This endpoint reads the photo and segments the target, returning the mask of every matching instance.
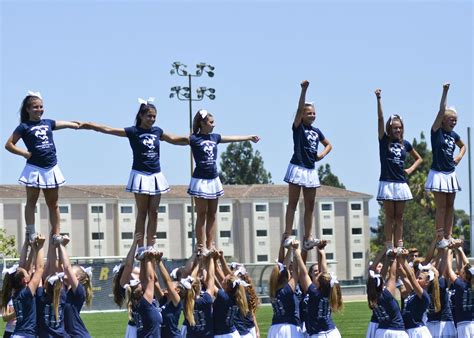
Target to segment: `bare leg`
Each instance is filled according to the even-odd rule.
[[[289,183],[289,198],[286,212],[285,221],[285,232],[286,236],[290,236],[291,235],[294,219],[294,217],[299,198],[300,193],[301,189],[301,186]]]
[[[445,238],[449,238],[452,237],[453,220],[454,212],[454,203],[456,195],[456,193],[448,193],[447,192],[445,202],[446,200],[446,209],[445,213],[444,230]]]
[[[392,236],[393,232],[393,226],[395,219],[395,206],[393,201],[383,201],[385,216],[384,234],[385,242],[386,245],[390,244],[393,248],[393,240]]]
[[[437,231],[443,232],[444,237],[448,236],[446,235],[448,234],[444,234],[446,214],[446,193],[437,192],[433,192],[434,197],[435,201],[436,210],[435,221],[435,226]]]
[[[136,214],[135,233],[145,234],[145,224],[146,218],[148,213],[149,195],[135,193],[135,198],[137,210],[136,209]],[[144,236],[138,241],[137,245],[139,248],[144,246]]]
[[[35,209],[38,198],[39,198],[40,190],[39,188],[27,187],[26,188],[26,197],[27,201],[26,203],[24,213],[25,211],[25,221],[27,225],[35,224]]]
[[[218,203],[218,199],[217,198],[215,199],[211,199],[207,201],[207,206],[208,205],[207,209],[206,218],[206,247],[210,249],[211,247],[215,246],[216,231],[217,229],[216,215]]]
[[[43,192],[48,209],[49,213],[49,217],[52,228],[52,234],[60,235],[60,216],[58,202],[58,196],[59,188],[54,188],[52,189],[43,189]]]
[[[315,200],[316,192],[316,188],[303,188],[303,195],[305,208],[304,215],[304,226],[305,230],[304,239],[307,239],[312,237],[312,232],[313,216]]]
[[[147,235],[146,240],[146,246],[153,246],[155,243],[155,238],[157,229],[158,211],[159,203],[160,205],[161,195],[153,195],[149,197],[147,215],[148,213],[148,222],[146,232]]]
[[[195,197],[196,218],[196,225],[195,229],[196,233],[197,246],[202,245],[204,245],[205,235],[205,224],[207,212],[208,205],[206,199],[200,198]]]
[[[405,201],[395,201],[397,202],[393,202],[394,206],[395,221],[394,224],[394,242],[395,246],[403,246],[403,216],[405,205]]]

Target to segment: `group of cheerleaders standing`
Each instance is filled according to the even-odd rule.
[[[28,159],[18,182],[26,186],[27,200],[25,209],[26,237],[19,265],[6,269],[1,300],[4,320],[17,321],[14,330],[9,330],[12,337],[90,337],[79,315],[82,305],[91,301],[90,269],[70,265],[65,248],[70,239],[60,234],[58,199],[58,189],[65,181],[57,163],[52,131],[65,128],[86,129],[128,138],[133,152],[133,164],[126,190],[135,194],[137,213],[134,241],[124,262],[114,269],[113,296],[118,306],[127,308],[130,315],[125,337],[259,337],[259,330],[256,319],[258,300],[253,283],[243,265],[238,263],[227,264],[221,250],[215,249],[217,198],[224,194],[217,170],[217,144],[244,141],[259,142],[259,136],[223,136],[214,133],[214,116],[205,110],[199,110],[194,117],[192,134],[188,137],[169,134],[154,125],[157,111],[151,100],[141,100],[134,126],[120,129],[89,122],[68,122],[43,119],[43,103],[40,93],[28,92],[21,105],[21,122],[6,143],[6,149]],[[455,193],[460,190],[454,170],[465,152],[465,146],[453,129],[457,120],[456,110],[445,107],[449,85],[445,84],[439,112],[431,130],[433,164],[425,187],[435,194],[437,239],[425,259],[418,264],[407,262],[408,251],[402,247],[402,215],[405,201],[412,198],[405,178],[423,161],[409,143],[403,139],[404,122],[399,115],[392,115],[384,126],[380,90],[376,90],[377,101],[381,172],[378,200],[383,201],[386,218],[385,230],[386,248],[380,252],[370,268],[367,288],[369,305],[373,314],[367,337],[457,337],[470,337],[474,336],[473,319],[472,277],[474,270],[468,263],[459,240],[452,239],[453,208]],[[294,152],[284,179],[289,185],[289,199],[278,259],[270,275],[269,291],[273,309],[272,323],[268,337],[341,337],[332,320],[332,312],[340,311],[343,306],[340,287],[336,277],[328,271],[325,253],[326,241],[312,237],[312,220],[316,191],[320,185],[315,164],[331,151],[332,146],[319,129],[312,125],[316,117],[314,104],[305,100],[309,81],[303,81],[297,111],[292,125]],[[196,164],[187,192],[195,198],[197,242],[196,250],[183,267],[168,272],[162,261],[162,254],[154,248],[158,208],[162,194],[170,189],[160,167],[160,140],[177,145],[190,145]],[[35,231],[34,209],[42,188],[48,208],[52,227],[45,269],[43,251],[44,237]],[[304,233],[302,245],[291,235],[294,216],[302,189],[304,200]],[[394,298],[397,277],[403,290],[403,313]],[[318,262],[306,268],[307,252],[316,248]],[[407,152],[415,157],[414,164],[405,170],[404,163]],[[457,275],[452,269],[452,251],[458,256]],[[182,312],[185,319],[181,330],[177,323]],[[162,289],[158,281],[158,273],[165,283],[167,289]],[[22,138],[27,150],[15,145]],[[459,156],[453,156],[456,145],[460,147]],[[454,324],[449,326],[448,311]],[[325,147],[318,153],[319,142]],[[428,324],[423,316],[428,311]]]

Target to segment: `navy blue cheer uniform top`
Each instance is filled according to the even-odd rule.
[[[455,292],[454,298],[455,320],[456,324],[463,322],[469,322],[474,321],[474,296],[470,284],[464,281],[458,277],[453,284]]]
[[[294,292],[288,283],[284,287],[279,289],[276,293],[276,297],[271,301],[273,310],[272,325],[279,324],[292,324],[298,326],[300,323],[299,312],[299,308],[297,305],[297,300]]]
[[[214,335],[218,335],[227,334],[236,331],[236,328],[234,324],[235,318],[238,312],[240,311],[233,298],[231,298],[223,289],[219,289],[213,304],[214,330]]]
[[[221,141],[221,135],[212,133],[213,134],[192,134],[190,137],[190,144],[192,152],[196,165],[192,177],[200,179],[213,179],[218,177],[217,164],[216,165],[217,157],[217,146]]]
[[[163,131],[161,128],[155,126],[150,129],[143,129],[139,127],[133,126],[132,127],[124,128],[126,134],[133,152],[133,162],[132,169],[138,171],[143,172],[148,174],[152,174],[161,172],[160,161],[160,141]]]
[[[214,338],[213,325],[212,306],[213,300],[212,296],[208,292],[203,292],[199,298],[195,300],[194,313],[195,326],[190,326],[187,320],[185,318],[183,325],[186,325],[187,329],[187,337],[200,338]]]
[[[391,182],[406,183],[406,178],[404,168],[404,162],[406,158],[406,154],[412,151],[413,147],[409,142],[404,139],[402,144],[397,141],[390,140],[386,133],[379,141],[379,155],[381,167],[381,174],[379,180],[382,181]]]
[[[13,334],[28,337],[35,337],[36,335],[37,318],[36,309],[36,300],[31,291],[29,287],[25,287],[13,295],[13,305],[15,310],[16,318],[16,325]]]
[[[66,293],[63,287],[62,289],[61,287],[58,310],[58,317],[56,317],[56,313],[54,307],[53,298],[45,292],[44,287],[38,287],[36,291],[37,321],[37,334],[39,338],[60,337],[69,337],[65,330],[64,321],[64,309],[66,301]]]
[[[27,164],[33,165],[45,169],[49,169],[53,167],[57,164],[56,149],[53,138],[53,134],[52,132],[56,127],[56,121],[47,119],[43,119],[39,121],[29,121],[21,123],[15,130],[14,133],[20,135],[28,151],[33,155],[27,160]]]
[[[161,309],[161,313],[163,320],[161,328],[161,337],[166,338],[176,337],[181,337],[181,332],[178,326],[180,317],[183,307],[183,303],[181,300],[176,307],[172,301],[165,296],[160,301]]]
[[[250,333],[250,330],[255,327],[255,325],[253,315],[250,309],[248,313],[244,315],[241,311],[238,311],[234,319],[234,323],[236,328],[241,336],[243,336]],[[246,289],[246,294],[248,304],[250,301],[250,295]]]
[[[404,300],[405,304],[404,309],[402,315],[406,330],[424,326],[423,317],[430,304],[430,295],[424,290],[421,298],[418,297],[414,291]]]
[[[66,297],[66,303],[64,309],[64,318],[65,328],[67,333],[72,336],[88,338],[90,337],[90,335],[82,320],[80,316],[80,312],[85,301],[86,297],[86,293],[85,289],[83,285],[79,283],[74,293],[71,287],[67,292]]]
[[[379,297],[377,303],[377,307],[373,310],[376,316],[379,323],[378,329],[401,330],[405,330],[404,322],[402,316],[398,302],[394,298],[390,292],[385,288],[382,293]]]
[[[313,283],[309,287],[307,292],[309,296],[308,307],[308,311],[306,315],[306,321],[305,321],[307,333],[310,335],[317,334],[320,332],[326,332],[334,329],[335,325],[331,317],[331,309],[329,301],[329,293],[324,295],[319,291]]]
[[[325,139],[324,135],[319,129],[312,126],[313,125],[307,126],[303,122],[297,127],[292,125],[294,149],[294,152],[290,162],[292,164],[309,169],[314,169],[317,158],[317,154],[319,142],[324,141]]]
[[[436,321],[452,322],[453,318],[451,310],[451,304],[450,295],[447,288],[447,283],[445,277],[440,277],[439,279],[440,301],[441,305],[441,309],[439,312],[435,312],[434,303],[431,299],[427,314],[428,322],[438,322]]]
[[[456,146],[456,142],[460,141],[460,137],[455,131],[448,132],[443,129],[444,128],[440,128],[436,131],[431,130],[431,146],[432,150],[433,158],[431,169],[437,171],[449,174],[455,171],[455,166],[453,156]]]
[[[161,312],[154,299],[150,304],[143,296],[136,307],[136,312],[133,313],[137,328],[137,338],[161,338],[161,325],[163,320],[162,317]]]

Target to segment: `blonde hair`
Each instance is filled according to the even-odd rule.
[[[318,278],[319,288],[323,294],[329,294],[329,303],[333,312],[338,312],[343,309],[343,305],[341,289],[339,283],[335,283],[332,288],[330,284],[331,280],[331,275],[326,272],[320,274]]]
[[[187,320],[190,326],[195,326],[196,324],[194,316],[194,308],[196,296],[200,294],[201,288],[201,282],[197,278],[192,282],[191,289],[187,289],[183,286],[180,287],[184,290],[184,311],[183,309],[185,319]]]
[[[54,276],[56,275],[54,274],[49,276],[48,276],[45,281],[46,285],[45,289],[45,293],[51,296],[53,301],[53,306],[55,314],[56,320],[57,322],[59,319],[59,305],[61,292],[63,284],[61,279],[59,277],[52,286],[49,282],[49,279]]]
[[[444,113],[444,117],[448,116],[457,115],[457,112],[454,106],[451,106],[446,108]]]
[[[255,287],[253,281],[249,275],[247,274],[243,274],[238,276],[240,277],[240,278],[249,284],[249,285],[246,289],[246,293],[248,297],[247,301],[248,303],[249,310],[254,314],[256,313],[257,308],[259,304],[259,299],[256,293]]]
[[[276,292],[281,288],[288,283],[289,277],[289,273],[287,269],[286,268],[280,272],[278,265],[275,265],[271,273],[269,283],[269,290],[271,299],[276,297]]]
[[[92,302],[93,294],[91,280],[89,276],[79,265],[75,265],[77,268],[78,274],[78,278],[77,276],[78,281],[84,288],[86,293],[86,297],[85,301],[87,306],[90,307],[90,306]]]
[[[248,314],[249,310],[246,294],[244,286],[241,285],[237,283],[234,288],[234,282],[238,279],[237,277],[233,275],[228,275],[230,276],[226,279],[227,287],[231,290],[230,295],[234,297],[237,305],[242,315],[245,316]]]

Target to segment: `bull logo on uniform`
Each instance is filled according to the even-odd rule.
[[[215,142],[211,141],[203,141],[201,144],[203,150],[207,155],[209,160],[214,158],[214,153],[213,151],[216,145]]]
[[[445,144],[447,145],[447,149],[445,150],[449,153],[452,153],[454,149],[455,145],[455,141],[454,138],[448,135],[445,135]]]
[[[142,143],[150,149],[155,149],[155,147],[154,143],[157,137],[156,135],[150,134],[144,134],[139,137],[143,138],[143,139]]]
[[[400,146],[401,145],[395,144],[391,144],[390,147],[390,151],[395,155],[393,156],[397,158],[401,157],[402,150]]]
[[[35,136],[40,139],[44,142],[48,140],[47,132],[48,130],[48,126],[40,126],[32,128],[32,130],[35,130]]]
[[[318,135],[316,131],[312,130],[305,130],[306,137],[308,141],[310,149],[316,151],[317,144],[318,140]]]

